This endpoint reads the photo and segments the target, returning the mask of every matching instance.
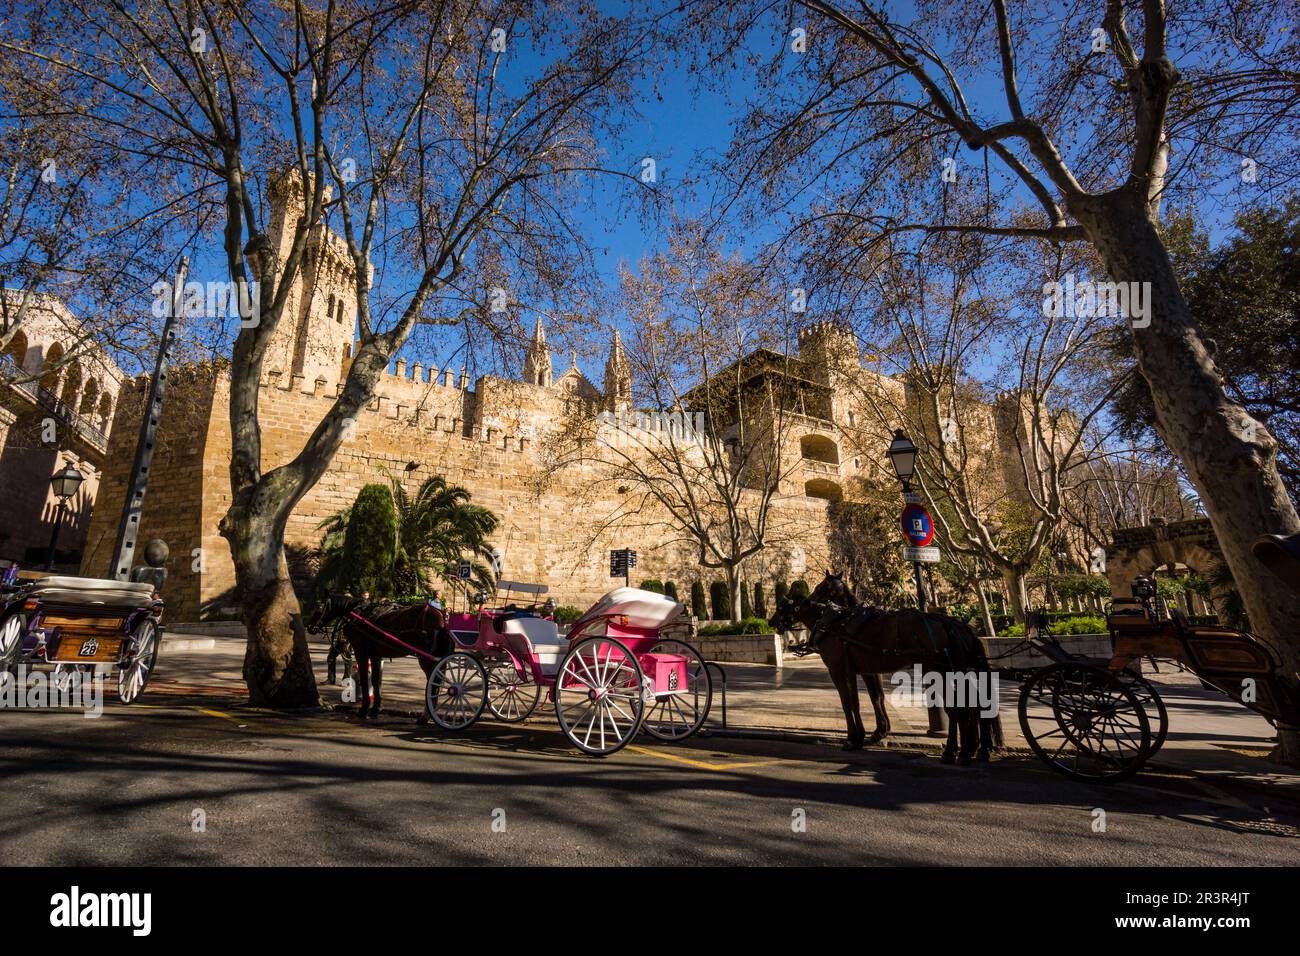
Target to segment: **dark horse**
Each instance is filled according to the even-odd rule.
[[[341,621],[343,634],[354,650],[358,675],[358,714],[361,718],[378,716],[381,708],[382,659],[407,656],[414,653],[410,648],[423,652],[416,656],[427,679],[438,659],[451,653],[452,641],[444,612],[426,603],[415,605],[391,605],[361,602],[348,594],[329,592],[311,620],[309,630],[320,631],[335,621]],[[377,628],[396,637],[400,643],[387,639]],[[373,671],[373,701],[367,708]],[[424,713],[421,724],[428,719]]]
[[[865,743],[876,743],[886,738],[891,729],[884,698],[883,676],[878,673],[855,672],[836,658],[844,656],[837,648],[827,648],[821,655],[839,692],[849,726],[849,739],[843,750],[861,750]],[[859,602],[839,575],[828,574],[811,595],[811,600],[824,604],[833,604],[845,609],[859,606]],[[860,715],[860,706],[856,683],[856,676],[861,677],[870,699],[875,719],[875,731],[867,737]],[[833,667],[831,659],[836,659]]]
[[[969,678],[991,673],[982,645],[968,625],[947,616],[908,610],[890,612],[872,608],[840,604],[823,599],[826,594],[836,594],[844,601],[847,590],[839,579],[830,574],[810,597],[783,598],[770,622],[780,632],[798,623],[810,628],[810,642],[822,657],[841,697],[848,729],[850,750],[861,747],[866,735],[859,709],[855,678],[859,675],[879,675],[917,664],[930,671]],[[980,702],[947,700],[949,685],[946,681],[944,706],[949,718],[949,731],[942,762],[968,765],[973,758],[987,762],[991,749],[1002,744],[1000,717],[981,717]]]

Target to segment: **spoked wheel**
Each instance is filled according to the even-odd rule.
[[[1060,663],[1035,672],[1020,689],[1019,716],[1022,731],[1032,750],[1052,769],[1068,777],[1108,784],[1134,775],[1150,752],[1152,741],[1150,725],[1142,704],[1128,683],[1103,668],[1084,664]]]
[[[93,679],[95,672],[95,666],[60,662],[54,665],[51,675],[51,680],[54,687],[59,693],[67,693],[74,685],[74,681],[80,681],[83,687],[88,682],[88,678]]]
[[[596,756],[606,756],[624,747],[640,729],[645,710],[642,670],[625,645],[609,637],[592,637],[578,642],[564,656],[557,674],[554,692],[556,712],[561,728],[572,743],[585,753]]]
[[[1147,679],[1132,671],[1125,669],[1120,671],[1117,675],[1133,693],[1141,705],[1151,725],[1151,744],[1143,759],[1145,761],[1159,752],[1167,737],[1169,726],[1167,709],[1158,691]]]
[[[21,613],[14,613],[5,618],[0,625],[0,673],[15,670],[21,654],[23,641],[26,631],[26,621]]]
[[[666,741],[680,741],[692,736],[702,727],[710,712],[712,689],[711,676],[702,657],[696,649],[687,643],[675,640],[664,640],[652,647],[651,653],[685,657],[685,673],[683,685],[655,693],[644,720],[644,729],[655,738]]]
[[[463,730],[475,722],[483,712],[488,700],[488,679],[484,668],[476,658],[468,654],[457,652],[442,658],[430,673],[426,687],[426,705],[430,716],[440,728],[450,731]]]
[[[487,668],[488,705],[495,717],[506,722],[521,722],[532,714],[541,699],[541,686],[532,680],[531,673],[520,674],[512,660],[507,658],[494,661]]]
[[[128,640],[126,653],[122,659],[118,672],[118,696],[121,703],[129,704],[136,700],[144,690],[155,668],[160,646],[160,635],[158,625],[154,620],[147,618],[137,625]]]

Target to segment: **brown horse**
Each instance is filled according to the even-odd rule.
[[[876,743],[886,738],[891,729],[884,698],[883,675],[876,673],[855,673],[841,659],[844,655],[836,648],[827,648],[821,655],[829,670],[845,709],[846,719],[849,725],[849,738],[843,749],[858,750],[868,743]],[[828,574],[811,595],[813,601],[837,605],[843,608],[858,607],[860,603],[839,575]],[[860,715],[860,703],[856,683],[856,676],[861,676],[871,702],[875,720],[875,731],[867,737]]]
[[[981,644],[967,625],[946,616],[908,610],[891,612],[863,607],[848,608],[812,598],[783,598],[770,622],[779,631],[800,623],[811,629],[811,643],[822,657],[839,692],[848,728],[850,748],[866,737],[858,706],[856,676],[885,673],[914,665],[945,675],[945,691],[951,684],[951,678],[959,676],[968,687],[971,679],[990,672]],[[1002,744],[1000,717],[982,717],[979,702],[950,700],[945,693],[944,708],[949,717],[949,731],[942,762],[968,765],[972,758],[987,762],[991,749]],[[824,581],[817,591],[828,594],[837,583]]]
[[[388,605],[362,602],[347,594],[329,592],[312,619],[309,630],[318,631],[341,619],[343,634],[354,650],[358,677],[358,714],[361,718],[378,717],[381,707],[382,659],[407,656],[417,651],[420,666],[427,679],[438,659],[451,653],[452,643],[444,612],[426,603],[415,605]],[[428,721],[426,712],[419,717],[422,724]],[[392,635],[397,641],[389,640],[382,632]],[[373,673],[373,702],[370,694]]]

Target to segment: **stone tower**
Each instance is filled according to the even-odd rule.
[[[553,383],[553,370],[550,349],[546,342],[541,317],[538,316],[532,340],[526,353],[523,374],[524,380],[530,384],[546,387],[551,387]]]
[[[834,376],[861,367],[861,356],[857,338],[853,330],[842,324],[832,321],[820,321],[800,330],[798,336],[799,358],[808,364],[811,377],[822,384],[833,385]]]
[[[604,377],[604,398],[609,409],[615,411],[628,408],[631,401],[631,375],[624,353],[619,332],[615,330],[610,352],[605,368]]]
[[[301,376],[301,389],[311,392],[319,379],[332,389],[340,381],[342,361],[349,354],[355,336],[357,307],[353,264],[344,240],[325,225],[318,225],[309,232],[302,266],[286,298],[285,310],[267,351],[262,372],[279,372],[283,384],[292,376]],[[301,180],[295,169],[289,169],[269,178],[270,218],[268,232],[271,250],[282,268],[294,239],[294,232],[306,209]]]

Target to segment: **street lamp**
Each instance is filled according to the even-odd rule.
[[[918,450],[916,444],[899,428],[895,433],[888,449],[887,454],[896,475],[902,484],[905,500],[910,491],[910,482],[914,476]],[[947,732],[946,716],[941,707],[927,707],[927,716],[929,724],[928,734],[932,736],[945,736]],[[921,562],[914,561],[914,578],[918,607],[921,612],[926,612],[927,604]]]
[[[897,476],[906,491],[915,472],[915,464],[918,450],[912,440],[900,429],[896,431],[887,453]]]
[[[76,494],[84,480],[84,476],[69,462],[65,462],[65,467],[51,477],[51,486],[54,494],[58,499],[58,503],[53,530],[50,542],[46,571],[53,571],[57,542],[66,507],[66,502]]]

